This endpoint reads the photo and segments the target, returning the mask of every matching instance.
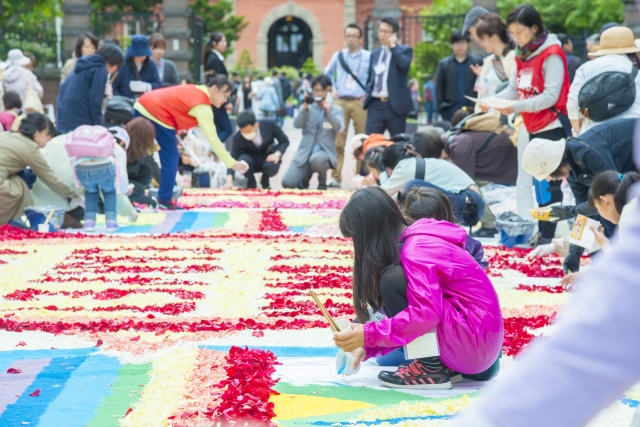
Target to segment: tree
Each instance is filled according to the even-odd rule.
[[[54,17],[60,15],[60,10],[61,0],[23,0],[19,1],[13,0],[0,0],[0,28],[5,31],[15,31],[21,26],[28,29],[38,27],[44,22],[52,22]]]
[[[124,11],[129,12],[147,12],[152,11],[157,4],[161,4],[162,0],[91,0],[91,4],[94,10],[101,11],[120,12]]]
[[[303,74],[310,73],[314,76],[315,76],[321,73],[317,68],[314,61],[312,57],[308,57],[301,66],[300,71]]]
[[[206,30],[210,32],[222,32],[225,36],[229,46],[227,50],[228,54],[232,52],[232,44],[239,39],[241,32],[249,23],[245,21],[244,16],[237,16],[233,14],[233,4],[226,0],[219,0],[215,5],[210,5],[208,0],[196,0],[190,5],[193,12],[204,19]]]
[[[235,65],[234,70],[243,76],[248,75],[253,75],[256,70],[252,61],[250,53],[247,49],[243,49]]]

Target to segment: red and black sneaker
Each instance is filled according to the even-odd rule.
[[[411,364],[404,366],[400,366],[396,372],[384,371],[380,372],[378,379],[381,384],[391,388],[414,389],[441,390],[447,390],[452,388],[452,385],[448,369],[442,365],[438,366],[435,370],[429,367],[418,359],[416,359]]]

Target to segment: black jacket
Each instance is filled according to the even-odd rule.
[[[444,109],[455,105],[457,92],[457,81],[454,61],[456,60],[452,54],[439,62],[436,77],[436,99],[438,112],[441,114]],[[466,91],[465,95],[476,98],[477,94],[474,90],[474,88],[477,77],[470,68],[467,73],[466,84]],[[467,63],[470,65],[482,65],[482,61],[469,53]],[[468,106],[473,106],[472,102],[468,100]]]
[[[216,72],[212,75],[224,75],[228,76],[228,72],[224,63],[217,55],[213,50],[208,56],[204,68],[205,72],[212,71]]]
[[[413,56],[413,51],[411,47],[398,44],[391,51],[391,56],[387,78],[387,85],[389,96],[389,104],[394,113],[398,115],[406,115],[413,109],[413,105],[410,90],[407,84],[409,71]],[[382,46],[372,51],[366,88],[366,98],[364,104],[365,110],[371,101],[375,87],[376,77],[374,70],[380,59],[382,52]]]
[[[251,141],[246,140],[238,130],[233,136],[233,143],[231,151],[231,156],[237,160],[243,154],[259,155],[265,157],[276,152],[284,153],[289,145],[289,141],[286,135],[273,119],[262,119],[258,121],[259,125],[258,130],[262,138],[262,143],[259,148]],[[274,143],[277,139],[277,144]]]
[[[600,173],[611,170],[623,173],[636,170],[632,154],[634,134],[636,119],[618,119],[608,121],[593,127],[578,138],[571,138],[567,140],[566,151],[567,161],[571,168],[571,175],[567,178],[576,200],[576,204],[588,201],[588,193],[594,177]]]

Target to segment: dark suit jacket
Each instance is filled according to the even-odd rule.
[[[211,52],[208,56],[204,68],[205,72],[210,71],[215,71],[214,75],[228,75],[226,67],[223,61],[222,62],[215,52]]]
[[[456,104],[457,86],[457,79],[454,61],[454,56],[450,55],[439,62],[436,77],[436,99],[438,112],[442,113],[443,109],[451,107]],[[474,90],[474,88],[477,77],[469,67],[466,78],[466,91],[465,95],[476,98],[477,94]],[[468,65],[482,65],[482,60],[470,54],[468,54]],[[474,105],[472,101],[466,99],[468,107]]]
[[[410,90],[407,84],[409,69],[412,61],[413,51],[411,47],[404,45],[397,44],[391,51],[391,58],[387,78],[387,83],[390,107],[397,115],[407,115],[413,108]],[[374,70],[379,61],[382,50],[382,46],[372,51],[367,84],[367,95],[364,104],[365,110],[371,101],[375,87],[376,77]]]
[[[262,144],[258,149],[253,141],[246,140],[238,130],[233,136],[233,143],[231,153],[233,158],[238,159],[241,154],[259,155],[265,157],[278,151],[283,155],[290,143],[286,135],[273,119],[262,119],[258,121],[259,125],[258,130],[262,138]],[[273,143],[277,140],[277,144]]]

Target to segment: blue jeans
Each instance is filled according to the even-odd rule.
[[[233,126],[224,106],[220,108],[212,107],[214,115],[214,124],[215,124],[218,136],[222,143],[224,144],[228,137],[232,135],[234,131]]]
[[[465,224],[463,217],[463,213],[465,209],[467,197],[477,204],[478,220],[482,217],[485,205],[485,203],[481,195],[478,193],[469,189],[464,190],[458,193],[452,193],[437,186],[423,180],[414,179],[408,182],[405,187],[405,195],[413,186],[424,187],[429,187],[439,190],[446,195],[451,203],[456,223],[471,226],[476,224]]]
[[[427,119],[428,123],[433,123],[431,122],[437,121],[438,116],[437,107],[435,101],[429,101],[424,103],[426,114],[427,112]],[[435,115],[435,121],[434,119],[433,121],[434,117]]]
[[[173,129],[169,129],[145,117],[145,119],[150,121],[154,127],[157,141],[161,149],[159,152],[161,166],[160,175],[161,173],[160,186],[158,192],[159,201],[164,202],[171,201],[173,194],[173,189],[176,182],[176,177],[178,170],[180,156],[177,148],[176,131]],[[134,110],[134,117],[144,117],[136,110]]]
[[[82,184],[85,189],[85,220],[91,219],[95,221],[98,210],[98,202],[100,195],[100,191],[102,191],[105,215],[107,220],[116,220],[116,196],[115,183],[116,173],[114,164],[106,164],[102,167],[89,169],[76,167],[76,174],[78,181]]]

